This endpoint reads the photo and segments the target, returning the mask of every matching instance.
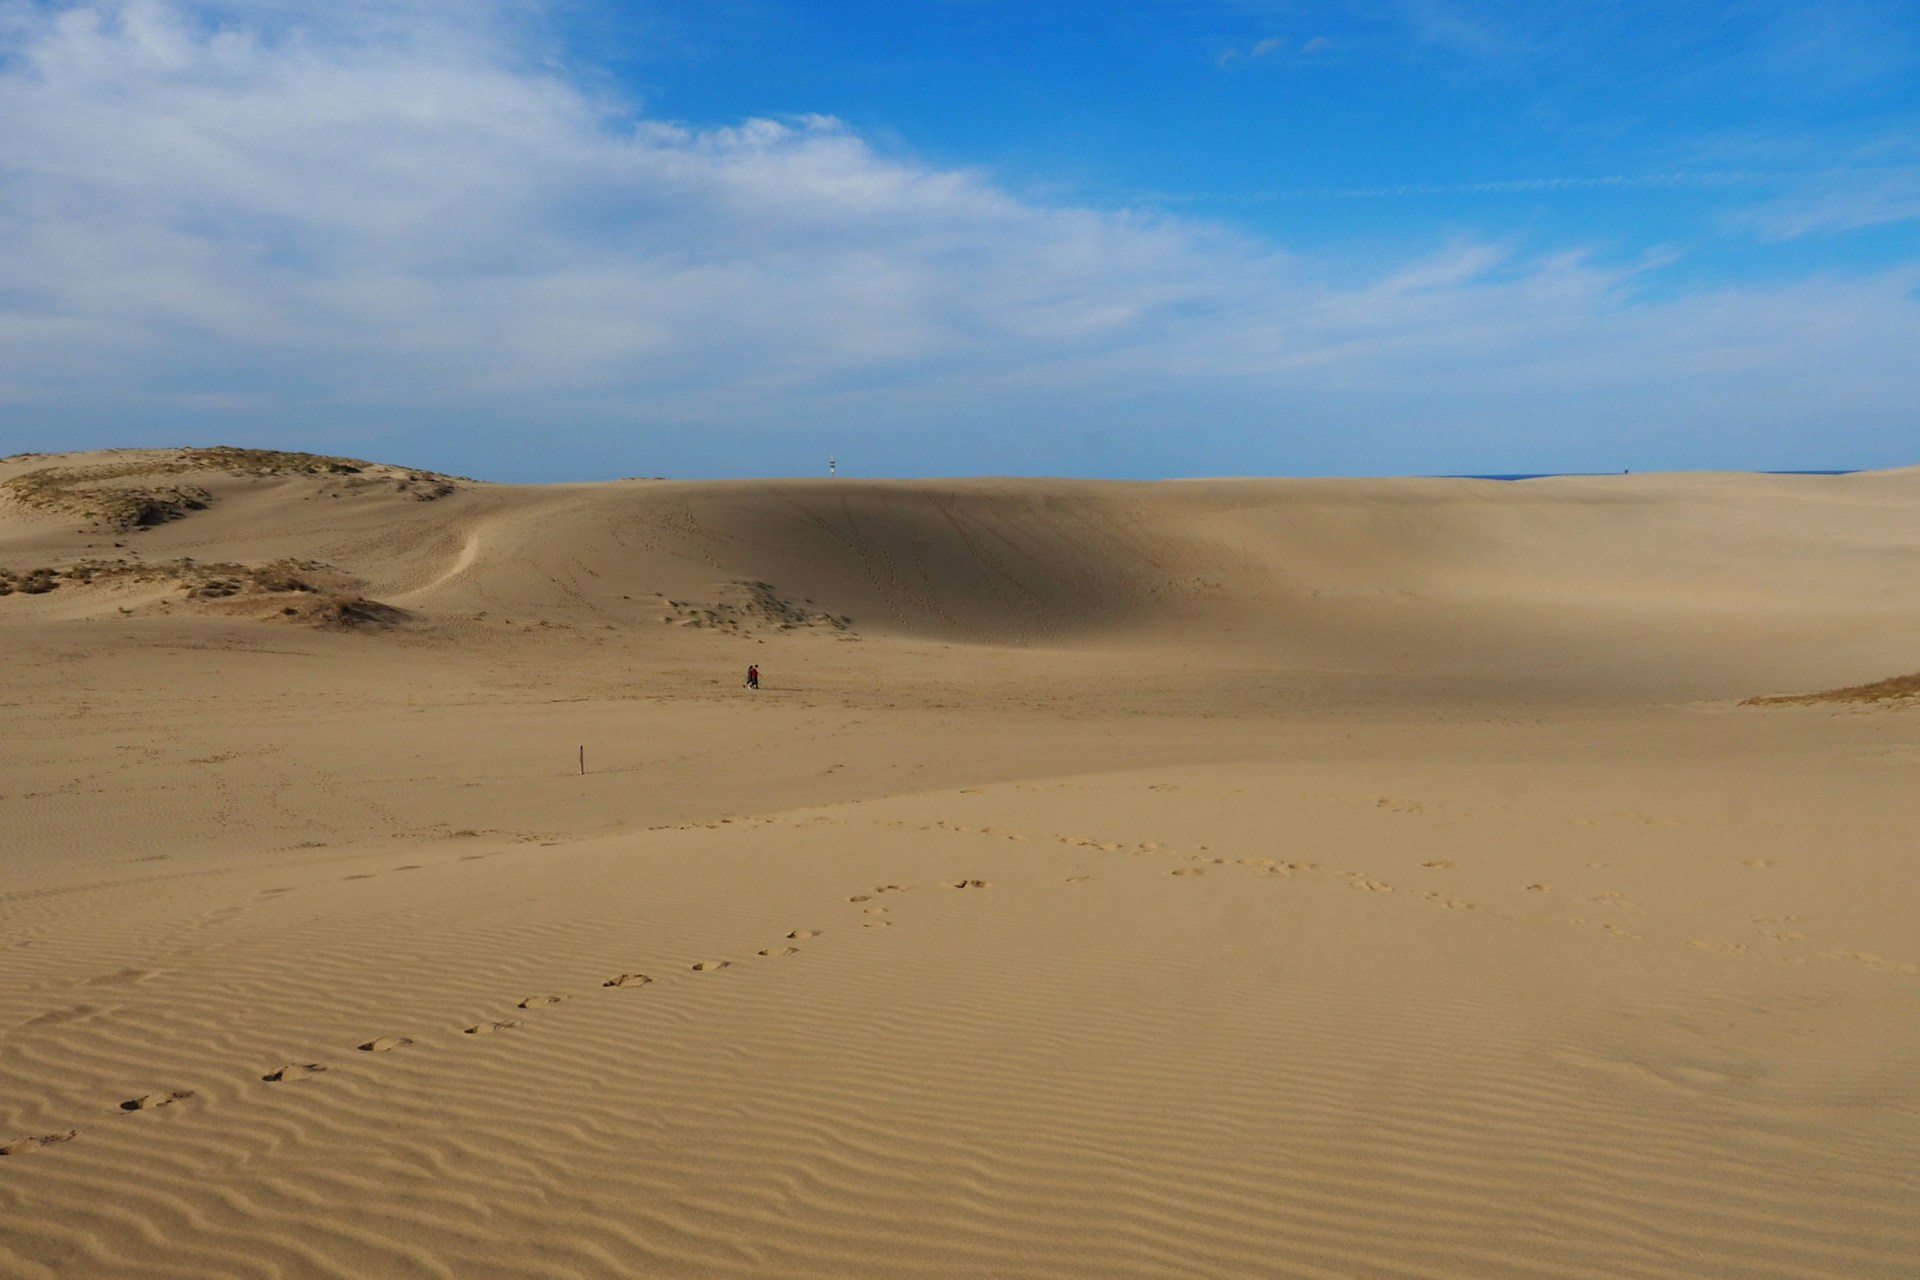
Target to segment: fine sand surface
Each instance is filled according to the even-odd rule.
[[[1920,670],[1920,470],[1831,477],[1660,475],[1531,480],[743,482],[510,487],[299,457],[156,451],[0,459],[0,1268],[0,1277],[1915,1277],[1920,1266],[1920,696],[1742,706],[1743,699],[1856,686]]]

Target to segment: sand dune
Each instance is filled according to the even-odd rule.
[[[1631,476],[1534,480],[738,482],[503,487],[349,459],[172,450],[0,459],[0,703],[0,1276],[923,1276],[1894,1277],[1920,1273],[1920,951],[1913,942],[1920,727],[1906,683],[1872,700],[1741,705],[1743,699],[1867,686],[1920,665],[1920,470],[1837,477]]]

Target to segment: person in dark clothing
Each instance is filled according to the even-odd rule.
[[[759,669],[757,664],[753,664],[748,667],[746,682],[747,687],[757,690],[759,687]]]

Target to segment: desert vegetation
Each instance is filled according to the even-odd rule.
[[[1920,698],[1920,672],[1864,684],[1805,694],[1760,696],[1744,699],[1742,706],[1772,706],[1893,702]]]
[[[285,559],[257,565],[228,562],[200,562],[189,557],[153,563],[123,558],[81,560],[63,568],[41,567],[20,573],[0,567],[0,594],[41,594],[66,585],[89,585],[113,582],[177,582],[191,598],[220,598],[247,593],[314,592],[339,589],[352,581],[345,573],[315,560]]]
[[[359,580],[337,568],[318,561],[288,558],[257,564],[233,562],[205,562],[184,558],[153,562],[122,558],[81,560],[64,567],[45,566],[22,572],[0,567],[0,595],[40,595],[57,590],[121,584],[171,585],[189,602],[279,605],[269,616],[327,626],[393,625],[405,619],[404,611],[358,594]]]
[[[289,451],[214,446],[179,449],[160,456],[84,466],[49,466],[27,471],[0,484],[0,493],[29,510],[79,517],[103,529],[125,531],[164,524],[209,506],[214,498],[208,489],[183,478],[217,472],[243,477],[306,475],[357,480],[357,487],[389,486],[423,501],[453,493],[458,487],[455,477],[334,456]]]
[[[772,583],[742,580],[728,583],[722,589],[723,598],[708,605],[686,600],[666,600],[669,611],[661,616],[661,622],[696,629],[711,629],[732,634],[822,629],[853,640],[851,617],[811,608],[812,600],[796,601],[781,596]]]

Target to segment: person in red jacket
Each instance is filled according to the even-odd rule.
[[[756,690],[759,688],[759,669],[757,664],[753,664],[748,667],[746,682],[748,688]]]

